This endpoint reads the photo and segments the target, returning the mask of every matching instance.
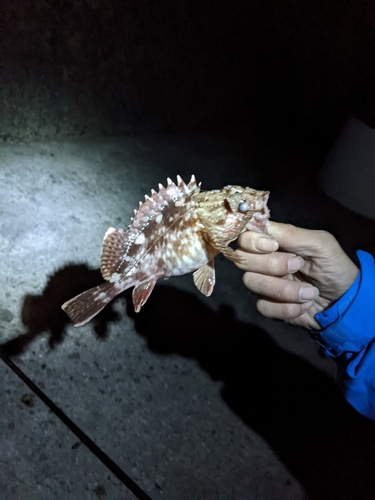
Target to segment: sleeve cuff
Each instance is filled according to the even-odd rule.
[[[322,328],[321,331],[312,333],[312,337],[323,347],[324,354],[329,357],[338,357],[344,352],[358,352],[365,348],[375,337],[375,262],[373,256],[360,250],[356,252],[360,262],[360,271],[354,283],[345,294],[328,309],[315,315],[315,318]]]

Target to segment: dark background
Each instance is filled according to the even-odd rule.
[[[5,141],[51,139],[97,134],[119,134],[137,130],[223,133],[245,142],[249,134],[258,134],[261,146],[288,150],[308,147],[317,155],[324,156],[348,114],[355,110],[369,122],[373,120],[371,106],[375,101],[373,89],[375,9],[373,1],[300,1],[262,0],[248,1],[160,0],[156,1],[138,0],[123,1],[115,0],[18,0],[2,4],[2,54],[3,118],[0,134]]]

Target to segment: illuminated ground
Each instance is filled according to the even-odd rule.
[[[366,475],[366,466],[342,446],[342,437],[357,421],[331,381],[335,365],[319,357],[317,347],[305,332],[278,322],[264,320],[256,313],[252,296],[242,285],[241,274],[230,262],[217,258],[217,286],[210,300],[196,293],[190,275],[159,284],[139,316],[134,317],[128,294],[117,300],[92,322],[76,330],[59,307],[66,299],[101,281],[98,269],[102,237],[109,226],[125,227],[139,201],[168,176],[189,179],[193,172],[207,190],[231,183],[243,183],[256,188],[268,188],[261,169],[251,165],[214,139],[191,140],[149,135],[86,141],[6,145],[2,150],[0,177],[0,253],[0,340],[17,365],[127,473],[154,499],[189,500],[302,499],[327,492],[341,495],[353,488],[356,466]],[[31,391],[1,362],[0,373],[3,389],[0,393],[0,496],[6,500],[125,499],[135,498],[37,398],[25,396]],[[270,206],[275,218],[303,224],[332,224],[344,238],[345,229],[339,208],[327,221],[323,208],[332,209],[327,199],[310,197],[301,185],[287,201],[288,186],[271,193]],[[356,442],[366,441],[359,433]],[[336,431],[339,416],[342,427]],[[346,474],[344,465],[354,472]]]

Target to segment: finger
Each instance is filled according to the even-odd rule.
[[[264,316],[270,318],[291,321],[304,315],[313,305],[315,301],[309,301],[302,304],[296,303],[284,303],[274,302],[264,298],[260,298],[256,303],[257,310]]]
[[[295,253],[304,257],[312,257],[314,256],[321,257],[327,252],[332,253],[333,249],[340,248],[335,238],[328,232],[320,230],[312,230],[300,228],[290,224],[286,224],[270,221],[267,226],[270,237],[271,235],[279,244],[280,248],[286,251]]]
[[[246,231],[239,236],[238,241],[239,248],[245,251],[255,253],[267,253],[276,251],[279,247],[278,243],[274,239],[267,235],[262,234],[251,231]]]
[[[250,272],[245,272],[243,278],[243,282],[248,289],[257,294],[265,297],[268,299],[282,303],[301,303],[315,300],[319,295],[319,290],[315,287],[307,283],[286,279],[280,277],[268,276]]]
[[[266,275],[282,277],[290,273],[294,273],[300,270],[304,264],[303,258],[291,254],[280,252],[274,252],[267,254],[253,254],[237,249],[235,253],[237,254],[238,260],[236,263],[237,267],[245,271]]]

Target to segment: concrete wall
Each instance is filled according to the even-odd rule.
[[[239,2],[192,0],[131,1],[109,0],[20,0],[2,3],[1,49],[2,117],[0,135],[4,141],[26,141],[50,138],[76,137],[99,133],[122,133],[137,128],[157,130],[196,129],[242,130],[247,127],[267,130],[271,135],[285,131],[281,141],[295,133],[316,143],[336,134],[352,105],[353,100],[373,72],[373,29],[375,14],[367,2],[303,2],[265,1]]]

